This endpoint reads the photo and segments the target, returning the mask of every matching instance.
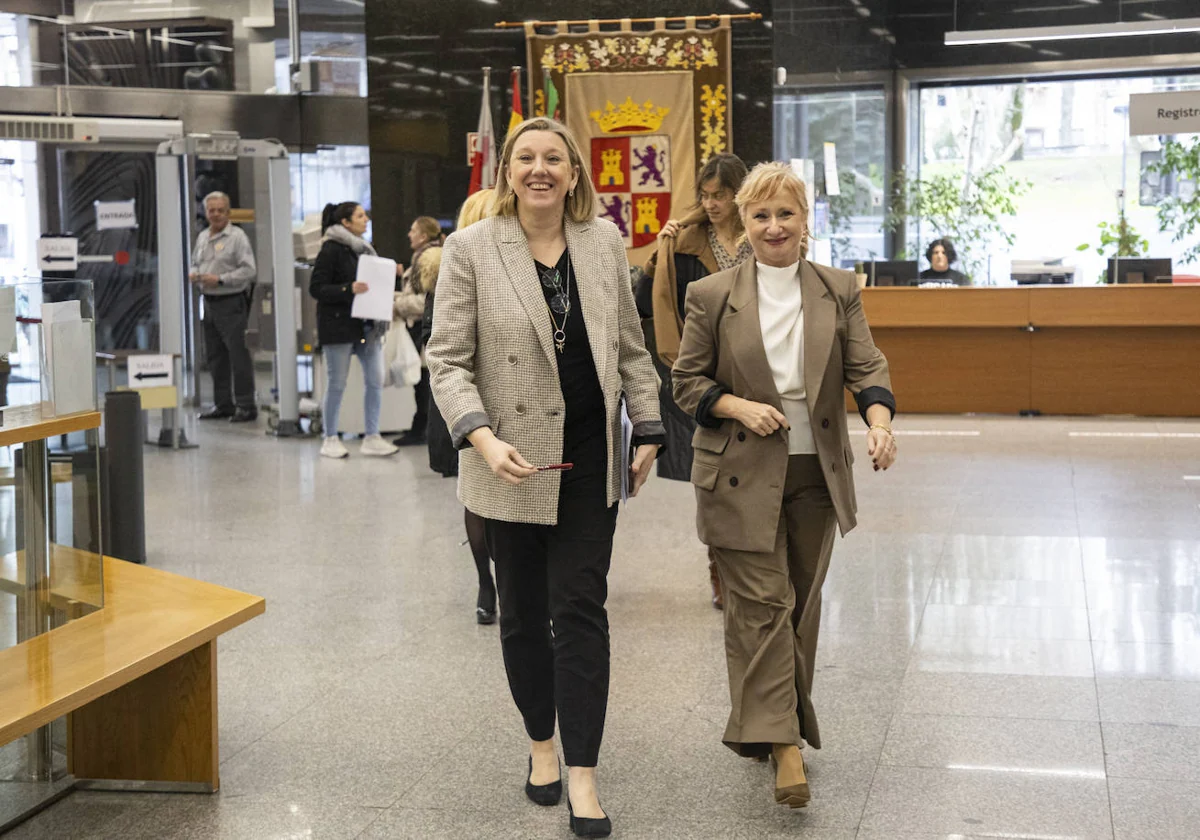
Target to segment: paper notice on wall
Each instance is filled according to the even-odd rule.
[[[117,229],[133,229],[138,227],[134,199],[124,201],[95,201],[96,225],[96,230]]]
[[[15,349],[16,327],[16,288],[12,286],[0,286],[0,356],[7,355]]]
[[[393,313],[393,300],[396,278],[396,262],[389,259],[364,255],[359,258],[356,281],[368,284],[368,292],[355,295],[352,305],[351,317],[360,319],[391,322]]]
[[[836,144],[832,142],[824,142],[824,168],[826,195],[831,196],[840,196],[840,185],[837,164]]]

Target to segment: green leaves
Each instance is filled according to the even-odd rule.
[[[909,223],[919,221],[933,228],[936,236],[925,236],[929,240],[945,237],[954,242],[962,269],[968,276],[974,276],[985,262],[988,247],[995,241],[1002,241],[1011,248],[1016,237],[1005,228],[1004,220],[1016,214],[1016,200],[1032,187],[1031,182],[1012,178],[1003,166],[996,166],[970,177],[955,173],[933,175],[926,179],[914,179],[900,172],[893,181],[894,199],[883,226],[890,231],[906,228]],[[915,243],[910,243],[906,251],[912,249]]]
[[[1181,262],[1193,262],[1200,258],[1200,242],[1193,239],[1200,227],[1200,191],[1196,188],[1200,183],[1200,136],[1193,136],[1189,144],[1185,145],[1175,140],[1168,140],[1163,146],[1161,159],[1146,168],[1176,183],[1176,187],[1158,206],[1158,218],[1160,230],[1167,232],[1174,230],[1173,242],[1192,240],[1192,245],[1178,257]],[[1190,188],[1181,188],[1185,182],[1190,183]]]
[[[1139,235],[1129,222],[1122,205],[1119,211],[1117,221],[1114,225],[1102,220],[1097,226],[1100,232],[1100,244],[1094,248],[1097,255],[1112,257],[1142,257],[1149,249],[1149,243],[1147,239]],[[1090,243],[1084,243],[1076,247],[1076,251],[1085,251],[1093,247]],[[1108,273],[1105,269],[1101,274],[1099,283],[1108,283]]]

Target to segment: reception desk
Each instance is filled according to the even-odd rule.
[[[1200,416],[1200,287],[1179,285],[1126,285],[1088,287],[864,288],[863,305],[876,343],[888,358],[899,410],[906,413],[1027,413],[1087,415]]]

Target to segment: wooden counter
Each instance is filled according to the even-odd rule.
[[[876,342],[889,360],[899,410],[908,413],[962,413],[1129,414],[1145,416],[1200,416],[1200,286],[1160,285],[1087,286],[1044,286],[993,288],[871,288],[863,290],[863,305]]]

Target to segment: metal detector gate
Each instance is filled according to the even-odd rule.
[[[275,140],[243,140],[232,134],[214,134],[192,135],[162,143],[157,149],[156,172],[159,271],[158,278],[159,352],[176,358],[176,382],[182,384],[184,374],[195,362],[184,342],[185,296],[187,292],[190,257],[188,226],[190,207],[186,160],[189,155],[207,159],[259,158],[267,161],[269,188],[268,224],[271,233],[272,273],[276,351],[274,369],[278,394],[279,421],[271,433],[283,437],[300,434],[297,359],[294,251],[291,223],[291,200],[288,149]],[[160,442],[178,447],[183,444],[181,424],[182,388],[178,389],[176,408],[164,410]]]

